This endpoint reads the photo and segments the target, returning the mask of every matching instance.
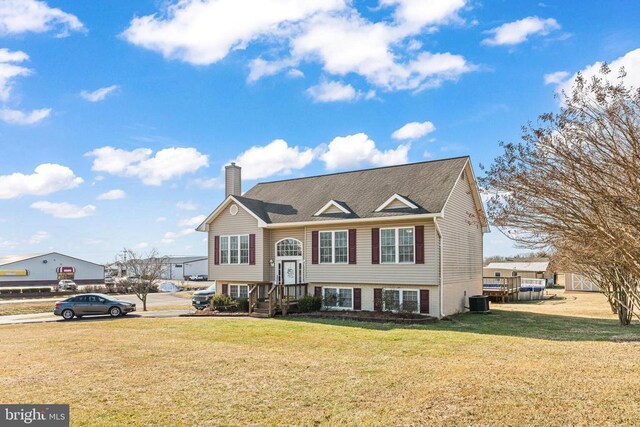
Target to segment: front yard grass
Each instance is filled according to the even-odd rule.
[[[48,302],[28,302],[6,303],[0,304],[0,316],[9,315],[31,314],[36,313],[53,312],[55,306],[55,302],[50,301]]]
[[[127,318],[98,322],[89,321],[0,327],[3,362],[0,368],[1,402],[70,403],[73,426],[154,425],[385,425],[516,425],[640,425],[640,326],[619,327],[601,294],[577,297],[567,294],[565,299],[541,303],[492,305],[493,315],[464,314],[447,321],[426,325],[379,324],[320,319],[284,318],[259,320],[197,318],[159,319]]]

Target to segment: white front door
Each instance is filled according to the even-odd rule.
[[[283,283],[286,284],[293,284],[297,283],[297,261],[293,260],[294,261],[282,261],[282,265]]]

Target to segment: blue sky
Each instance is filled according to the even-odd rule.
[[[568,87],[575,72],[592,73],[600,60],[626,67],[629,82],[640,85],[640,1],[551,1],[379,0],[361,1],[333,0],[213,0],[100,2],[4,0],[0,8],[0,255],[54,250],[98,262],[110,261],[125,246],[144,252],[154,247],[167,254],[206,254],[205,235],[192,230],[222,199],[221,167],[233,159],[243,166],[244,190],[258,181],[470,154],[477,173],[499,153],[498,141],[517,141],[521,126],[541,113],[559,108],[553,92]],[[495,230],[485,238],[485,255],[515,253],[511,243]]]

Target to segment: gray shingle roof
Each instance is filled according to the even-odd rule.
[[[435,213],[441,212],[468,158],[462,157],[333,174],[263,183],[258,184],[242,195],[235,198],[266,223],[279,223],[313,221],[332,219],[368,218]],[[374,212],[379,206],[396,193],[410,200],[417,205],[419,209],[397,209]],[[338,201],[350,210],[352,214],[330,214],[315,216],[313,215],[330,200]]]

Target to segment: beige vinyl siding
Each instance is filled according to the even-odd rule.
[[[322,212],[322,215],[329,214],[344,214],[344,212],[336,206],[334,205],[330,205],[326,210]]]
[[[320,226],[306,227],[306,241],[304,253],[307,281],[317,283],[367,283],[397,285],[434,285],[438,283],[437,266],[434,246],[436,242],[434,224],[431,219],[410,221],[403,220],[383,221],[362,225],[348,224],[328,226]],[[424,224],[425,230],[425,264],[371,264],[372,250],[371,246],[372,228],[378,228],[408,226],[415,226]],[[347,230],[355,227],[357,231],[357,264],[312,264],[312,231]]]
[[[271,246],[271,242],[270,238],[273,231],[268,229],[263,229],[263,254],[262,258],[263,278],[264,282],[269,282],[273,280],[273,270],[270,265],[270,260],[272,259],[270,250]],[[258,264],[260,260],[256,259],[256,264]]]
[[[437,317],[439,312],[439,294],[437,286],[394,285],[390,284],[383,285],[367,283],[352,283],[337,282],[333,283],[310,283],[309,288],[309,292],[313,295],[315,286],[326,287],[357,288],[361,288],[361,309],[364,311],[374,311],[374,288],[393,289],[413,289],[417,290],[424,289],[429,289],[429,315],[432,316]]]
[[[457,182],[444,209],[444,218],[438,220],[443,239],[443,285],[444,315],[449,315],[464,311],[464,307],[468,305],[468,296],[482,294],[483,258],[483,233],[482,228],[478,222],[475,203],[471,192],[476,190],[471,187],[467,178],[471,175],[468,165],[465,169],[465,178],[460,177]]]
[[[229,282],[233,281],[240,282],[260,282],[265,281],[263,254],[264,254],[264,240],[263,229],[258,227],[256,219],[239,206],[238,213],[234,216],[229,213],[228,206],[209,226],[209,246],[208,250],[209,256],[209,278],[216,281]],[[256,234],[255,249],[256,265],[215,265],[215,236],[230,235],[240,235],[243,234]]]
[[[411,207],[399,200],[397,199],[393,201],[388,205],[384,208],[385,211],[391,209],[407,209]]]

